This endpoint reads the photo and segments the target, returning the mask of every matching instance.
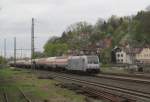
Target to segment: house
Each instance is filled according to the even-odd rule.
[[[150,64],[150,47],[146,47],[148,48],[144,48],[139,52],[141,53],[137,53],[135,57],[136,57],[136,62],[139,63],[146,64]]]
[[[117,64],[150,64],[150,47],[136,48],[129,48],[131,47],[126,48],[122,47],[123,48],[116,48],[115,51],[115,57],[116,57],[115,59]]]
[[[117,51],[116,54],[116,63],[121,64],[132,64],[133,62],[134,57],[133,59],[134,56],[131,56],[128,52],[127,54],[126,50],[119,50],[121,51]]]
[[[116,63],[119,64],[132,64],[136,63],[136,55],[140,53],[142,49],[143,48],[118,48],[118,51],[117,49],[115,53],[116,57]]]

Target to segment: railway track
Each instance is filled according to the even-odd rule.
[[[104,73],[96,75],[90,75],[93,77],[101,78],[105,78],[117,80],[121,80],[133,82],[140,83],[150,84],[150,77],[138,77],[140,76],[137,77],[133,75],[133,76],[124,75],[112,74],[102,74]]]
[[[24,100],[24,102],[32,102],[24,93],[19,87],[18,89],[20,93],[20,94]]]
[[[8,102],[8,99],[7,94],[4,88],[1,88],[0,91],[0,102]]]
[[[98,76],[93,75],[89,76],[82,76],[74,74],[67,74],[65,73],[55,72],[62,75],[66,75],[70,76],[69,75],[72,77],[72,76],[75,77],[81,78],[81,79],[90,81],[95,82],[99,84],[106,83],[104,84],[110,85],[121,87],[126,89],[136,91],[143,92],[147,94],[150,94],[150,79],[145,79],[141,78],[143,79],[132,77],[126,77],[120,76],[108,75],[104,75],[102,74]],[[55,73],[53,72],[47,72],[45,71],[47,74],[50,73]],[[43,72],[44,72],[44,71],[40,71]]]
[[[35,73],[41,73],[38,75],[50,76],[50,77],[62,82],[65,82],[77,84],[82,86],[83,90],[87,91],[92,94],[95,94],[101,96],[108,98],[106,99],[112,99],[111,96],[115,95],[116,98],[116,96],[124,99],[128,99],[134,101],[136,100],[138,102],[150,102],[150,86],[149,79],[145,78],[138,78],[129,76],[125,77],[127,76],[112,75],[100,74],[100,76],[82,76],[74,74],[69,74],[58,72],[40,71],[35,71]],[[115,102],[122,102],[120,101],[112,101]],[[105,96],[110,96],[108,97]],[[106,94],[107,92],[107,95]]]
[[[53,77],[57,80],[58,79],[60,81],[62,81],[63,78],[63,81],[74,83],[79,85],[86,86],[87,90],[93,91],[90,93],[100,94],[98,95],[102,96],[102,93],[103,92],[104,93],[108,93],[112,95],[112,93],[121,98],[127,99],[128,98],[130,100],[141,100],[138,102],[150,102],[150,93],[145,92],[137,90],[126,88],[121,87],[117,86],[109,85],[104,83],[94,82],[96,81],[91,81],[77,77],[70,75],[61,74],[59,73],[60,74],[52,73],[54,74],[50,73],[52,74],[48,74]],[[113,101],[116,102],[121,102],[119,101]],[[106,98],[109,99],[109,97]],[[102,89],[103,91],[101,92]],[[112,99],[111,97],[110,99]]]
[[[89,76],[97,78],[103,78],[108,79],[121,80],[133,82],[141,83],[150,84],[150,76],[138,75],[124,74],[114,73],[116,74],[112,73],[102,73],[95,75],[91,74],[87,74],[87,75],[86,74],[82,76],[85,76]],[[44,73],[47,72],[47,74],[52,71],[48,71],[39,70],[41,73],[43,71]],[[67,74],[72,75],[79,75],[81,74],[77,74],[67,73]],[[56,72],[59,73],[66,74],[65,72]]]
[[[31,100],[27,98],[27,97],[24,93],[20,88],[16,87],[15,90],[16,91],[13,91],[11,89],[7,88],[1,88],[0,91],[0,102],[33,102]],[[10,89],[11,91],[9,91]]]
[[[109,82],[113,82],[111,84],[115,86],[116,86],[120,85],[118,86],[123,87],[130,90],[133,89],[136,91],[148,93],[150,94],[150,79],[142,79],[144,78],[140,79],[142,78],[129,77],[112,75],[107,74],[106,76],[106,74],[102,75],[104,74],[99,74],[99,76],[92,75],[88,76],[82,76],[74,74],[66,73],[68,74],[64,73],[58,72],[57,73],[64,75],[62,74],[67,75],[71,75],[75,77],[75,76],[78,77],[83,78],[85,81],[85,79],[90,81],[97,82],[100,84],[105,83],[108,85],[111,83]],[[47,73],[49,73],[48,71]],[[50,73],[52,73],[51,71]]]
[[[109,75],[114,76],[127,77],[132,78],[145,79],[150,79],[150,74],[146,73],[134,73],[130,74],[116,73],[110,73],[102,72],[99,74],[97,75]]]

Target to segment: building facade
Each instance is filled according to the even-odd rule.
[[[136,56],[136,61],[137,63],[146,64],[150,64],[150,48],[143,48],[140,53],[137,53]]]
[[[150,64],[150,48],[118,48],[120,49],[116,51],[116,63],[119,64],[139,64],[137,63],[142,64]]]
[[[135,57],[123,50],[119,50],[121,51],[117,51],[116,54],[116,62],[119,64],[132,64],[134,60],[133,61],[134,58],[132,57]]]

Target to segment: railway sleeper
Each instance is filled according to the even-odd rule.
[[[94,89],[90,87],[78,85],[79,84],[69,83],[61,83],[59,86],[62,88],[66,88],[70,90],[73,90],[77,93],[82,94],[86,96],[91,97],[95,99],[102,99],[107,100],[113,102],[135,102],[135,100],[133,100],[123,97],[115,95],[112,94],[101,90]]]

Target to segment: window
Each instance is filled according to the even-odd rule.
[[[119,54],[116,56],[120,57],[120,54]]]
[[[121,59],[121,62],[123,62],[123,59]]]
[[[123,57],[123,54],[121,54],[121,57]]]
[[[88,56],[87,59],[88,59],[88,63],[91,64],[98,64],[99,62],[98,57],[96,57]]]

